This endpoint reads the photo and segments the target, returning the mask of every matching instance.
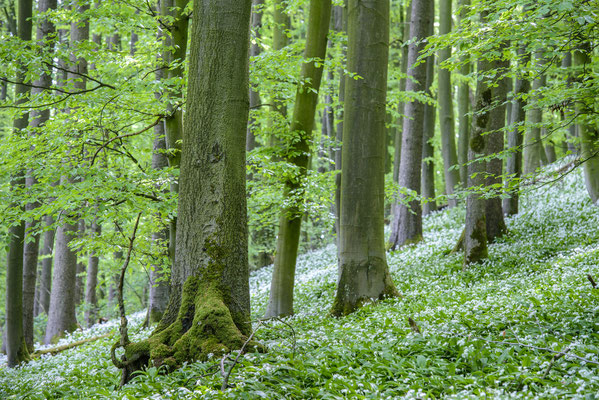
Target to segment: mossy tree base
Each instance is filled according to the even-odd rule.
[[[236,318],[225,304],[223,295],[216,285],[209,282],[202,282],[196,277],[192,276],[188,278],[183,288],[178,316],[169,326],[161,323],[149,338],[140,342],[127,345],[125,351],[122,384],[127,383],[131,379],[132,373],[150,364],[157,367],[166,366],[168,371],[179,367],[186,361],[202,361],[207,359],[209,354],[220,355],[242,348],[249,334],[249,324],[236,322]]]
[[[368,303],[388,298],[401,296],[397,290],[388,272],[386,261],[377,258],[373,258],[365,262],[359,263],[351,262],[345,263],[340,265],[341,275],[338,284],[336,297],[331,310],[331,315],[338,317],[347,315],[355,311]]]

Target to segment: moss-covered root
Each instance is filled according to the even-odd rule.
[[[126,346],[125,359],[130,360],[146,360],[146,365],[150,360],[154,366],[166,366],[168,370],[176,369],[186,361],[206,360],[209,354],[220,355],[241,348],[247,338],[246,327],[238,327],[229,309],[226,305],[222,294],[215,285],[204,283],[195,277],[189,277],[183,288],[178,317],[173,323],[164,329],[154,332],[147,340]],[[135,365],[138,369],[144,366]],[[124,369],[124,373],[131,372]]]
[[[347,263],[341,265],[341,274],[338,285],[336,296],[331,311],[331,315],[338,317],[347,315],[357,310],[367,303],[391,297],[400,297],[401,295],[396,288],[391,278],[385,261],[377,258],[371,258],[368,262],[358,263]]]

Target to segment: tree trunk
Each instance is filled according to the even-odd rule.
[[[307,172],[314,119],[319,89],[323,71],[323,64],[310,61],[303,64],[302,68],[300,84],[297,90],[295,106],[291,126],[291,132],[298,136],[296,142],[289,145],[289,156],[286,157],[289,162],[297,167],[298,171],[294,177],[286,182],[284,196],[291,204],[282,210],[279,220],[279,227],[276,252],[269,300],[266,316],[269,317],[293,314],[293,290],[295,274],[295,269],[302,217],[303,185]],[[327,36],[331,14],[331,0],[311,0],[310,5],[310,12],[304,57],[308,60],[318,59],[323,61],[326,56]]]
[[[485,139],[486,143],[486,152],[488,156],[498,155],[489,159],[486,164],[486,174],[485,185],[488,187],[502,187],[503,169],[503,159],[499,155],[504,149],[504,131],[506,123],[507,78],[503,77],[495,80],[492,90],[492,108],[489,112],[489,119],[488,132]],[[486,200],[486,223],[487,241],[492,242],[497,238],[503,235],[507,230],[504,220],[502,206],[502,201],[498,194]],[[492,62],[491,68],[497,71],[498,76],[503,76],[509,71],[509,61],[501,59]],[[501,52],[504,50],[501,45],[498,50]],[[497,188],[492,190],[499,191]]]
[[[76,252],[70,246],[70,242],[76,238],[78,231],[78,222],[72,220],[76,218],[72,210],[63,210],[62,216],[64,220],[57,229],[55,259],[52,283],[52,289],[45,337],[44,342],[48,344],[58,339],[65,331],[70,332],[76,329],[77,325],[75,310],[77,297],[76,284],[77,258]],[[71,62],[75,71],[68,74],[68,78],[76,90],[86,90],[86,80],[79,74],[87,74],[87,61],[83,58],[78,58],[74,52],[71,57]],[[71,46],[78,46],[89,40],[89,21],[86,19],[81,21],[75,21],[71,23]],[[89,8],[88,4],[76,5],[78,14],[83,16]],[[64,177],[60,180],[62,185],[69,185],[73,183],[72,179]]]
[[[52,276],[53,252],[55,235],[55,231],[51,229],[44,232],[43,246],[41,252],[42,263],[41,276],[39,282],[38,289],[39,293],[37,297],[39,300],[39,307],[40,313],[43,312],[48,314],[49,310]],[[54,224],[54,219],[50,216],[44,216],[44,222],[47,228],[48,227]]]
[[[28,360],[29,356],[23,330],[23,256],[25,232],[25,223],[21,221],[15,221],[8,229],[8,235],[9,239],[7,257],[6,284],[6,348],[8,357],[7,362],[8,367],[16,367],[22,362]],[[17,35],[20,40],[26,42],[31,40],[32,32],[32,0],[18,0]],[[24,103],[29,96],[30,87],[24,84],[17,84],[15,90],[16,105]],[[27,128],[29,119],[26,111],[15,118],[13,126],[16,135]],[[11,177],[10,184],[12,190],[22,190],[25,183],[24,171],[18,171]],[[17,77],[17,82],[25,82],[27,78],[26,66],[19,62]]]
[[[424,116],[424,103],[415,99],[405,105],[405,117],[403,125],[401,158],[399,173],[399,187],[420,195],[422,151]],[[408,52],[408,74],[409,78],[406,82],[406,91],[415,92],[423,91],[426,83],[427,63],[423,62],[416,65],[418,57],[424,50],[427,37],[434,19],[433,0],[413,0],[411,8],[410,37],[411,41]],[[392,249],[417,242],[422,240],[422,212],[419,199],[413,199],[407,204],[401,203],[397,208],[397,212],[394,216],[390,241]],[[400,197],[407,201],[406,195],[399,193]]]
[[[530,174],[535,172],[541,165],[541,154],[543,150],[541,138],[541,129],[540,124],[542,123],[543,111],[540,107],[535,107],[528,110],[527,120],[529,120],[531,127],[525,135],[524,154],[524,170],[524,174]],[[539,97],[539,90],[546,85],[546,75],[542,74],[533,81],[532,90],[533,96]],[[540,55],[538,51],[536,57],[538,66],[537,69],[543,69],[546,62]]]
[[[264,8],[264,0],[252,0],[252,7],[253,7],[251,23],[251,28],[254,35],[254,39],[250,48],[250,57],[256,57],[261,54],[260,37],[261,39],[260,31],[262,24],[262,20]],[[248,152],[252,150],[256,147],[256,139],[254,133],[254,125],[256,122],[255,118],[251,117],[250,118],[247,129],[246,148]],[[253,109],[257,107],[261,104],[260,95],[256,88],[250,87],[249,97],[250,101],[250,109]]]
[[[434,151],[434,147],[431,141],[434,137],[435,131],[436,109],[434,104],[426,103],[424,110],[423,137],[422,164],[422,174],[421,178],[422,196],[422,211],[423,215],[427,215],[437,210],[437,206],[435,198],[435,174]],[[427,74],[425,88],[426,93],[432,98],[432,94],[430,89],[434,79],[435,64],[434,55],[427,57]],[[431,23],[429,37],[434,34],[433,26]]]
[[[449,46],[439,51],[438,87],[439,115],[439,119],[441,134],[441,146],[444,165],[445,189],[447,195],[449,208],[457,205],[457,200],[454,195],[455,188],[460,182],[459,169],[456,169],[458,162],[455,139],[455,126],[453,108],[453,86],[451,80],[451,75],[449,70],[440,66],[451,56],[451,47]],[[440,0],[439,25],[439,34],[444,35],[451,32],[452,18],[452,0]]]
[[[348,13],[348,56],[347,69],[359,75],[361,80],[347,80],[344,113],[345,119],[342,156],[341,210],[339,250],[339,276],[336,296],[332,310],[333,315],[341,316],[352,312],[367,301],[398,295],[389,273],[386,260],[384,230],[384,188],[386,99],[389,38],[389,1],[385,0],[367,4],[359,0],[349,0]]]
[[[80,305],[84,298],[86,282],[86,276],[85,278],[86,270],[86,266],[82,259],[79,259],[77,264],[76,273],[76,305]],[[78,238],[81,239],[85,236],[85,220],[79,220],[78,225]],[[77,249],[78,252],[82,249]]]
[[[249,104],[248,68],[249,28],[251,9],[251,0],[196,0],[194,6],[194,19],[191,46],[186,126],[184,133],[177,223],[179,236],[172,276],[171,297],[166,313],[154,333],[144,342],[126,345],[123,383],[129,381],[131,372],[146,364],[150,358],[156,366],[166,365],[172,368],[190,360],[205,359],[208,353],[219,354],[241,348],[251,329],[250,321],[247,245],[246,197],[245,188],[245,142]]]
[[[335,177],[335,231],[337,235],[337,243],[339,239],[339,229],[341,194],[341,178],[342,156],[341,145],[335,150],[334,155],[335,169],[339,171]],[[336,111],[337,121],[335,134],[335,138],[338,143],[342,143],[344,124],[343,107],[345,99],[345,88],[346,78],[344,69],[340,67],[338,71],[339,79],[339,96],[338,94],[339,105]],[[343,6],[335,6],[333,9],[335,32],[347,31],[347,1],[345,0]]]
[[[581,146],[581,159],[584,160],[583,168],[586,188],[593,204],[598,204],[599,198],[599,133],[596,127],[589,124],[583,120],[578,123]],[[581,82],[588,78],[589,73],[584,70],[588,69],[591,62],[591,52],[589,43],[583,43],[574,53],[574,65],[579,68],[577,79]],[[586,96],[585,103],[579,102],[576,106],[576,114],[584,116],[594,113],[595,99],[590,96]],[[586,90],[589,90],[587,86]]]
[[[99,259],[98,254],[93,250],[89,255],[86,281],[85,296],[86,311],[84,316],[86,325],[90,328],[98,319],[98,309],[97,286],[98,277]],[[90,227],[90,234],[92,238],[98,238],[101,234],[101,224],[99,224],[94,220]]]
[[[577,136],[577,132],[576,125],[573,120],[575,113],[573,107],[568,107],[561,112],[561,120],[567,124],[568,129],[566,137],[566,145],[567,147],[566,152],[572,154],[579,154],[579,140]],[[570,70],[572,66],[572,52],[566,52],[562,60],[561,65],[562,69]],[[568,87],[571,87],[574,81],[574,76],[570,73],[568,76],[567,81]]]
[[[506,169],[507,177],[506,182],[506,186],[511,196],[503,201],[503,212],[508,215],[516,215],[519,211],[519,193],[520,181],[522,174],[522,148],[524,136],[523,131],[526,115],[525,108],[527,104],[526,97],[530,89],[530,81],[522,76],[517,76],[515,80],[512,110],[510,123],[511,129],[508,133],[508,147],[510,150],[510,154],[507,160]],[[530,54],[522,48],[518,50],[518,56],[522,59],[518,62],[525,66],[530,60]]]
[[[460,180],[466,187],[468,176],[468,170],[467,166],[471,120],[469,113],[470,107],[470,88],[467,81],[462,81],[458,87],[458,148],[458,161],[460,165],[459,174],[460,172]],[[462,64],[460,67],[459,72],[462,77],[466,77],[470,74],[471,66],[465,55],[461,60]],[[460,23],[466,14],[467,9],[470,5],[470,0],[460,0],[460,4],[462,8],[460,15]]]

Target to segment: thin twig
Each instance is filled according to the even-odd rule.
[[[230,376],[240,357],[243,353],[247,345],[253,338],[256,332],[259,328],[261,324],[259,323],[255,330],[253,330],[251,334],[245,342],[242,347],[239,351],[228,372],[225,376],[221,387],[221,391],[224,391],[228,386],[228,381]],[[221,370],[224,370],[224,357],[221,361]]]

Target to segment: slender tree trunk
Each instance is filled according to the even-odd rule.
[[[196,0],[194,6],[194,20],[191,45],[187,114],[181,169],[178,214],[178,227],[179,237],[172,277],[171,298],[168,309],[156,330],[147,341],[126,346],[125,358],[133,363],[124,367],[123,382],[127,382],[132,371],[142,367],[151,358],[155,365],[167,365],[172,368],[185,362],[205,358],[208,353],[220,354],[241,348],[251,330],[250,320],[247,248],[247,230],[245,190],[245,142],[249,104],[248,69],[249,30],[251,0]]]
[[[405,105],[405,117],[403,125],[402,144],[399,181],[399,186],[420,195],[422,151],[424,116],[424,103],[415,99]],[[411,42],[408,52],[408,74],[409,78],[406,83],[406,91],[417,92],[423,91],[426,83],[427,68],[426,61],[416,65],[418,57],[424,50],[427,36],[434,19],[433,0],[413,0],[412,4],[410,28],[410,38]],[[407,204],[401,203],[397,208],[398,212],[394,216],[390,241],[392,249],[422,240],[422,212],[419,199],[413,199]],[[406,201],[406,195],[399,194]]]
[[[23,330],[23,256],[25,232],[25,221],[16,221],[8,229],[8,235],[9,239],[7,257],[6,284],[6,348],[8,357],[7,364],[11,368],[17,366],[22,362],[28,360],[29,356]],[[31,40],[32,32],[32,4],[31,0],[18,0],[17,35],[20,40],[26,42]],[[25,171],[16,171],[11,178],[10,184],[12,190],[21,190],[25,184]],[[29,96],[30,88],[24,84],[17,84],[15,90],[16,104],[23,104]],[[29,119],[27,111],[15,118],[13,125],[15,134],[27,128]],[[19,68],[17,72],[17,82],[26,82],[27,77],[25,65],[19,63]]]
[[[262,20],[264,8],[264,0],[252,0],[252,5],[253,9],[252,13],[251,28],[254,35],[254,38],[250,47],[250,57],[256,57],[261,54],[260,38],[261,40],[260,30],[262,26]],[[256,147],[256,139],[254,133],[254,125],[256,122],[255,118],[250,117],[247,130],[246,149],[248,152],[252,150]],[[258,107],[261,103],[260,95],[256,88],[250,87],[250,91],[249,95],[250,101],[250,110]]]
[[[579,154],[579,140],[577,136],[577,132],[576,125],[573,120],[576,111],[571,108],[573,107],[569,107],[565,110],[562,110],[561,114],[561,118],[563,122],[568,124],[568,129],[566,138],[567,146],[567,151],[571,154]],[[571,69],[572,65],[572,52],[567,52],[562,60],[561,67],[566,70]],[[573,84],[574,78],[572,74],[568,74],[567,82],[569,88]]]
[[[290,155],[286,159],[298,168],[297,176],[287,182],[284,196],[292,203],[282,210],[279,220],[279,227],[271,290],[266,316],[269,317],[293,314],[293,290],[295,275],[295,268],[301,227],[303,194],[301,193],[309,162],[309,153],[319,88],[323,71],[323,64],[312,61],[303,63],[301,75],[302,84],[298,87],[293,117],[290,131],[299,136],[297,141],[290,146]],[[326,56],[327,36],[331,14],[331,0],[311,0],[310,5],[310,12],[304,57],[308,60],[318,59],[323,61]]]
[[[489,121],[488,132],[485,139],[486,143],[486,152],[488,156],[498,155],[489,159],[486,164],[486,176],[485,183],[487,187],[502,187],[503,169],[503,159],[499,155],[504,149],[504,133],[506,122],[507,82],[507,78],[504,77],[495,81],[492,90],[492,102],[493,106],[489,113]],[[492,242],[497,238],[503,235],[507,230],[504,220],[502,206],[502,201],[498,193],[496,195],[486,200],[486,223],[487,241]],[[492,61],[492,68],[497,71],[499,76],[504,76],[509,69],[509,61],[505,60]],[[499,47],[499,51],[502,52],[503,48]]]
[[[444,164],[445,190],[448,197],[448,203],[449,207],[453,207],[457,205],[457,200],[454,195],[454,189],[460,182],[459,169],[456,168],[458,161],[456,149],[455,134],[455,126],[453,108],[453,88],[450,71],[440,66],[451,56],[451,47],[446,47],[439,51],[438,87],[439,115],[439,119],[441,134],[441,147]],[[439,27],[439,34],[443,35],[451,32],[452,18],[452,0],[440,0]]]
[[[511,129],[508,133],[508,147],[511,151],[507,161],[506,173],[508,177],[506,181],[510,197],[504,200],[503,207],[504,213],[508,215],[514,215],[518,213],[519,209],[519,191],[520,181],[522,174],[522,148],[524,136],[523,132],[526,115],[525,109],[527,102],[526,97],[530,89],[530,81],[524,77],[519,76],[515,79],[513,101],[510,124]],[[518,54],[521,59],[519,63],[523,65],[527,64],[530,60],[530,54],[523,49],[519,49]]]
[[[435,195],[435,175],[434,152],[434,147],[431,141],[434,138],[435,130],[436,108],[434,104],[426,103],[424,110],[423,137],[422,164],[422,174],[421,178],[422,196],[422,211],[423,215],[427,215],[437,210]],[[432,94],[430,89],[434,78],[435,64],[434,55],[427,57],[427,73],[425,90],[432,99]],[[431,23],[429,34],[431,37],[434,33],[434,28]]]
[[[40,281],[38,287],[39,294],[38,294],[40,313],[43,312],[47,314],[49,310],[52,276],[53,253],[55,234],[55,230],[51,229],[44,232],[43,246],[41,251],[42,265]],[[44,216],[44,222],[47,228],[48,227],[54,224],[54,219],[50,216]]]
[[[356,73],[363,79],[346,82],[345,120],[343,140],[341,215],[339,249],[339,276],[335,301],[331,312],[338,316],[350,313],[367,301],[399,295],[389,275],[385,252],[384,225],[384,184],[386,100],[389,35],[389,1],[385,0],[367,4],[359,0],[349,0],[348,13],[348,70]]]
[[[592,126],[584,121],[579,122],[578,127],[581,145],[581,159],[584,160],[583,168],[586,188],[593,204],[598,204],[599,198],[599,133],[596,126]],[[591,52],[589,43],[583,43],[574,53],[574,65],[579,69],[577,79],[582,83],[589,73],[584,70],[588,69],[591,62]],[[585,104],[581,102],[576,104],[576,114],[584,116],[595,112],[595,99],[588,99]]]
[[[77,328],[77,324],[75,310],[77,297],[76,286],[77,256],[75,251],[71,249],[70,242],[76,238],[78,231],[78,224],[73,210],[64,210],[62,216],[64,220],[57,229],[55,259],[52,283],[52,289],[45,337],[44,342],[48,344],[58,339],[65,331],[70,332]],[[87,81],[78,74],[87,74],[87,61],[83,58],[78,58],[74,52],[71,58],[72,68],[76,69],[74,73],[69,72],[68,77],[76,90],[85,90]],[[89,20],[71,22],[71,46],[76,47],[89,40]],[[88,3],[77,6],[78,15],[83,15],[89,8]],[[63,177],[60,183],[68,186],[74,182],[71,178]]]
[[[405,110],[405,104],[401,101],[398,105],[398,111],[400,115],[400,119],[394,142],[395,144],[394,153],[393,176],[393,182],[398,183],[399,179],[402,139],[404,128],[404,118],[402,116]],[[409,46],[405,43],[410,37],[410,25],[412,1],[408,0],[408,4],[405,10],[400,10],[401,16],[403,20],[402,35],[401,39],[404,43],[402,46],[401,69],[402,74],[407,74],[408,64],[408,52]],[[402,77],[400,80],[400,92],[404,92],[406,89],[406,79]],[[395,216],[398,212],[398,204],[392,204],[392,215]]]
[[[76,305],[81,304],[84,299],[86,280],[85,273],[86,275],[86,266],[82,259],[79,259],[77,264],[76,273]],[[85,236],[85,220],[79,220],[78,225],[78,238],[81,239]]]
[[[189,15],[184,13],[190,0],[161,0],[161,14],[172,18],[172,22],[169,24],[170,30],[170,34],[164,43],[173,50],[165,55],[165,59],[170,63],[176,63],[173,67],[168,69],[167,78],[172,80],[177,79],[182,79],[184,75],[184,63],[186,56],[188,37]],[[183,123],[183,104],[175,106],[169,105],[167,110],[169,114],[165,121],[166,144],[168,149],[168,155],[169,165],[175,168],[179,168],[181,163],[181,146],[184,128]],[[174,261],[177,234],[176,230],[177,222],[175,216],[170,223],[169,230],[169,254],[172,266]],[[176,87],[168,94],[171,98],[182,103],[183,99],[183,93],[181,87]],[[171,188],[172,192],[178,193],[178,184],[174,183]]]
[[[462,81],[458,87],[458,148],[458,161],[460,165],[459,174],[460,172],[460,181],[467,185],[468,174],[467,167],[470,131],[471,125],[471,119],[469,115],[470,107],[470,88],[467,81]],[[471,66],[469,61],[468,63],[465,55],[461,60],[462,64],[460,67],[459,72],[462,77],[466,77],[470,74]],[[462,21],[470,4],[470,0],[460,0],[460,5],[462,8],[460,15],[460,22]]]
[[[543,114],[543,110],[537,106],[528,111],[527,119],[529,120],[531,127],[527,132],[525,136],[524,153],[523,158],[524,156],[524,174],[530,174],[535,172],[541,165],[541,153],[544,153],[540,133]],[[533,96],[539,96],[539,90],[546,85],[546,75],[543,74],[533,81],[532,90]],[[538,69],[542,69],[546,63],[539,54],[541,53],[537,51],[536,61],[537,59]]]
[[[91,327],[98,319],[98,309],[97,286],[98,279],[99,257],[95,251],[91,251],[89,255],[86,281],[85,296],[86,311],[84,316],[87,327]],[[99,224],[94,220],[90,227],[90,234],[92,238],[98,238],[101,234],[101,224]]]
[[[339,147],[335,150],[334,155],[335,169],[339,171],[335,177],[335,231],[337,234],[337,242],[339,239],[339,233],[340,229],[339,225],[341,197],[341,180],[342,154],[341,147]],[[339,79],[339,93],[338,97],[339,101],[339,105],[336,113],[337,117],[336,131],[335,138],[338,143],[342,143],[343,138],[344,120],[343,110],[345,98],[345,87],[346,79],[344,70],[341,67],[338,71]],[[333,11],[336,32],[347,31],[347,1],[345,0],[343,7],[339,6],[334,6]]]

